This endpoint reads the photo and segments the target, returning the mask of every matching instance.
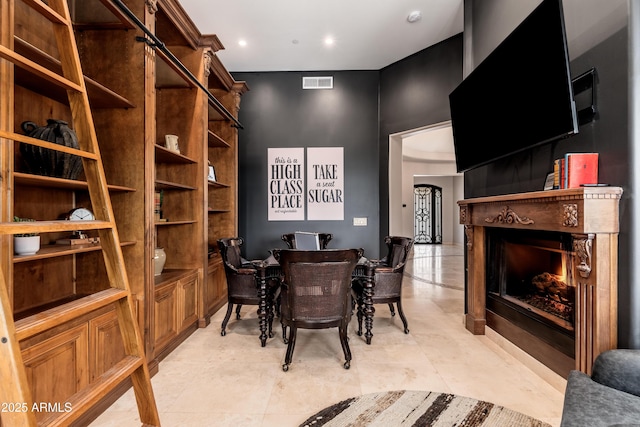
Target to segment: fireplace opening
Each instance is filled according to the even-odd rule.
[[[487,228],[487,255],[486,260],[487,310],[507,320],[520,329],[542,340],[555,349],[570,357],[574,357],[575,351],[574,310],[575,306],[575,284],[571,275],[572,267],[571,236],[564,233],[492,228]]]

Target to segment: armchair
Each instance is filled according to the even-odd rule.
[[[337,327],[345,358],[344,369],[350,369],[351,354],[348,342],[347,331],[352,311],[351,288],[352,273],[363,252],[363,249],[323,250],[287,250],[274,250],[274,255],[280,264],[282,272],[280,292],[281,301],[280,316],[285,342],[288,344],[284,363],[282,367],[284,371],[288,371],[295,345],[298,328],[307,329],[323,329]],[[286,331],[288,326],[290,331],[288,337]]]
[[[289,249],[296,249],[295,233],[288,233],[282,235],[281,239],[286,243]],[[332,239],[332,233],[318,233],[318,236],[320,245],[320,249],[326,249],[328,244]]]
[[[568,378],[565,396],[561,423],[561,427],[640,426],[640,350],[629,350],[617,349],[603,352],[595,360],[591,377],[579,371],[571,371]]]
[[[233,310],[233,305],[236,304],[236,319],[240,319],[240,312],[242,305],[253,305],[260,306],[261,300],[259,292],[259,286],[256,268],[241,256],[241,248],[244,242],[243,238],[239,237],[224,238],[217,241],[224,264],[227,283],[228,302],[227,311],[222,323],[221,330],[221,335],[225,337],[227,325]],[[267,295],[267,311],[269,336],[272,336],[272,322],[273,318],[272,301],[272,295]],[[261,337],[263,347],[266,341],[266,337]],[[271,292],[270,288],[267,292]]]
[[[370,298],[365,298],[365,294],[368,290],[362,280],[355,281],[353,287],[358,305],[357,317],[358,321],[358,335],[362,335],[362,320],[366,311],[372,314],[368,316],[368,322],[372,322],[374,309],[371,305],[380,304],[388,304],[392,316],[396,316],[393,303],[397,305],[398,312],[403,323],[405,335],[409,333],[407,320],[402,309],[401,303],[403,274],[407,259],[413,246],[413,239],[406,237],[388,236],[384,239],[388,249],[386,257],[380,260],[371,260],[373,272],[372,277],[367,280],[373,280],[373,291]],[[370,345],[372,324],[368,324],[365,336],[367,343]]]

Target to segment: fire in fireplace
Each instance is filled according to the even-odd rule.
[[[547,342],[553,347],[573,358],[574,352],[574,326],[575,284],[571,275],[572,267],[571,236],[564,233],[488,228],[486,268],[487,276],[487,308],[497,314],[510,320],[528,332]]]

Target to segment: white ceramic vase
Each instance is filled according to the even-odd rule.
[[[33,255],[37,253],[40,248],[40,236],[38,235],[36,236],[14,236],[14,250],[15,254],[20,255]]]
[[[166,253],[163,248],[155,248],[154,255],[154,275],[157,276],[161,274],[163,270],[166,260]]]

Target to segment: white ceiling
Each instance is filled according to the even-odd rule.
[[[216,53],[229,72],[252,71],[285,71],[378,70],[463,31],[463,0],[233,0],[178,0],[202,34],[216,34],[226,48]],[[407,16],[416,9],[422,13],[422,18],[414,23],[407,22]],[[335,39],[333,46],[325,46],[324,39],[329,36]],[[246,40],[247,46],[241,47],[238,42],[242,39]]]

